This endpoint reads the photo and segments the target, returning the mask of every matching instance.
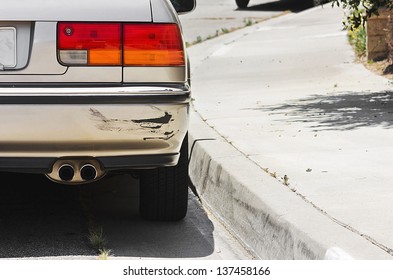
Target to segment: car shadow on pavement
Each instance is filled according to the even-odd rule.
[[[140,218],[138,213],[139,203],[139,185],[137,180],[128,175],[119,175],[112,178],[105,178],[94,185],[86,186],[85,192],[90,193],[91,208],[93,216],[95,220],[95,224],[103,229],[107,249],[110,250],[113,257],[146,258],[196,258],[209,256],[214,252],[213,225],[192,194],[190,194],[189,201],[189,208],[188,213],[184,220],[177,222],[162,222],[146,221]]]
[[[81,186],[68,186],[53,183],[41,175],[10,173],[0,173],[3,182],[0,191],[0,258],[71,258],[76,259],[97,258],[98,254],[88,242],[88,232],[89,219],[93,219],[94,224],[103,229],[106,246],[114,257],[155,258],[194,258],[210,256],[214,251],[213,225],[199,205],[194,196],[190,194],[188,216],[182,221],[171,223],[145,221],[139,217],[138,208],[138,181],[127,175],[121,175],[109,176],[97,182]],[[86,192],[92,198],[86,214],[86,207],[82,207]]]
[[[325,96],[323,95],[316,95],[303,99],[289,101],[282,105],[265,106],[258,109],[267,112],[271,115],[283,116],[280,120],[285,121],[306,123],[311,128],[317,131],[326,130],[352,130],[364,127],[381,127],[387,129],[393,128],[393,92],[379,92],[375,93],[349,92]]]
[[[274,1],[266,3],[260,4],[255,4],[254,6],[253,0],[251,0],[250,5],[246,8],[239,8],[236,10],[251,11],[266,11],[279,12],[290,11],[294,13],[297,13],[313,7],[311,3],[311,1],[301,0],[303,1],[295,0],[288,0]]]
[[[82,256],[91,256],[96,254],[89,246],[86,238],[87,234],[84,217],[79,202],[79,192],[77,188],[55,184],[51,182],[42,175],[32,175],[13,173],[1,173],[2,185],[0,189],[0,258],[51,257]]]

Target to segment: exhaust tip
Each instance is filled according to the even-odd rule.
[[[75,173],[74,169],[71,165],[67,164],[61,165],[58,171],[59,178],[64,181],[71,181],[73,178]]]
[[[51,173],[44,174],[50,179],[55,182],[67,185],[73,185],[86,184],[100,179],[106,175],[106,171],[102,168],[100,163],[98,160],[90,158],[83,159],[83,158],[67,158],[63,159],[59,159],[55,161],[52,167]]]
[[[95,179],[97,175],[97,171],[95,167],[93,165],[89,164],[84,164],[80,170],[80,175],[82,179],[86,181],[90,181]]]

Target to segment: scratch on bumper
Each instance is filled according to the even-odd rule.
[[[154,133],[163,136],[151,136],[142,138],[145,140],[160,139],[164,140],[168,140],[176,134],[174,130],[168,131],[163,131],[161,130],[163,126],[175,121],[172,114],[165,112],[163,116],[158,117],[154,118],[138,119],[129,119],[107,118],[103,113],[98,110],[94,108],[90,108],[90,112],[92,117],[92,120],[96,122],[96,126],[99,130],[108,131],[115,131],[119,132],[141,130],[145,130],[151,133]],[[154,108],[158,111],[157,114],[162,114],[161,110],[155,107]]]
[[[114,158],[123,157],[127,159],[146,156],[153,157],[160,155],[170,155],[165,164],[172,163],[173,155],[177,155],[182,141],[188,130],[189,92],[183,88],[175,89],[169,93],[162,87],[149,88],[128,87],[119,89],[103,88],[76,89],[66,88],[60,88],[58,93],[54,93],[57,89],[4,88],[0,89],[0,132],[0,158],[7,158],[3,165],[4,169],[11,158],[36,158],[85,157],[97,157]],[[155,159],[150,162],[160,162]]]

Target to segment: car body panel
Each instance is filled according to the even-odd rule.
[[[152,21],[158,23],[164,23],[177,22],[178,20],[176,12],[175,12],[173,7],[168,1],[156,0],[151,0],[152,14]]]
[[[25,72],[18,74],[14,71],[10,71],[6,74],[0,73],[0,83],[14,84],[31,83],[121,83],[122,79],[123,72],[121,67],[107,67],[103,70],[102,67],[67,67],[63,73],[59,74],[25,74]]]
[[[0,131],[5,132],[0,134],[0,170],[22,171],[20,164],[8,166],[4,163],[5,159],[32,159],[48,158],[47,162],[66,157],[89,158],[93,157],[111,159],[105,168],[112,169],[120,164],[124,168],[146,166],[171,165],[176,164],[180,145],[187,131],[189,110],[190,92],[188,87],[183,88],[175,85],[165,86],[82,87],[44,88],[36,87],[32,88],[20,87],[0,88]],[[138,162],[135,157],[147,156],[151,160]],[[116,163],[115,157],[120,157],[120,163]],[[124,161],[125,157],[130,159],[128,164]],[[34,165],[29,168],[34,170]],[[160,155],[164,157],[164,162]]]
[[[187,80],[186,73],[186,67],[125,67],[123,71],[123,83],[136,83],[140,82],[147,83],[152,82],[157,83],[155,82],[170,83],[183,83]]]
[[[111,21],[124,22],[128,21],[141,22],[152,22],[152,16],[150,6],[150,0],[112,0],[108,5],[108,1],[100,0],[22,0],[14,0],[10,1],[1,1],[0,18],[3,21],[51,21],[55,22],[60,21]]]
[[[0,135],[0,157],[51,157],[56,158],[76,156],[80,157],[121,156],[178,153],[179,139],[183,139],[187,129],[187,120],[188,104],[157,104],[149,106],[142,104],[126,104],[122,105],[114,104],[63,104],[59,105],[47,104],[38,105],[26,104],[1,105],[0,116],[1,120],[0,131],[8,131]]]

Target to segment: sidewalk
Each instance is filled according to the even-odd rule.
[[[346,39],[346,32],[342,30],[342,11],[326,5],[297,14],[286,15],[191,47],[189,51],[192,62],[193,109],[191,115],[190,142],[193,146],[190,164],[190,177],[205,205],[213,210],[241,241],[261,258],[280,259],[391,259],[393,254],[393,183],[391,169],[393,165],[393,98],[391,82],[370,72],[355,62],[354,54]]]

